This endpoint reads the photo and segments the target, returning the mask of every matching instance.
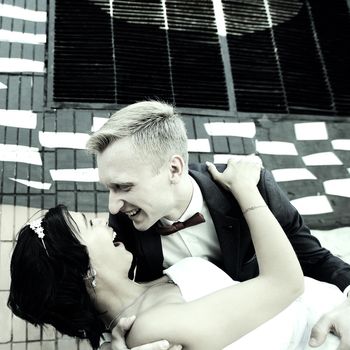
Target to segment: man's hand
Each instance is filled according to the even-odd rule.
[[[179,345],[175,345],[171,346],[167,340],[163,340],[148,344],[147,344],[129,349],[126,344],[125,335],[130,328],[133,324],[136,318],[135,315],[127,318],[121,318],[117,325],[113,328],[112,333],[112,337],[111,350],[170,350],[181,350],[183,346]]]
[[[339,346],[336,350],[350,350],[350,296],[348,299],[331,311],[322,316],[313,328],[311,334],[310,338],[309,345],[313,347],[318,347],[322,345],[325,341],[329,332],[333,333],[340,338],[340,342]]]

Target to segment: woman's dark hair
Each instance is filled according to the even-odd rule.
[[[89,259],[87,248],[79,242],[72,230],[74,223],[65,206],[60,205],[49,210],[45,215],[41,224],[44,229],[44,244],[35,232],[27,225],[20,230],[11,261],[11,282],[8,306],[15,315],[37,326],[48,324],[53,325],[60,333],[79,338],[88,338],[93,348],[98,348],[100,336],[104,329],[104,325],[99,318],[99,314],[90,298],[85,285],[84,279],[89,269]]]

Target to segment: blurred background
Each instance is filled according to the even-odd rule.
[[[80,0],[0,0],[0,350],[89,349],[87,344],[58,334],[52,329],[35,328],[14,317],[6,307],[9,285],[9,259],[17,230],[38,210],[64,203],[72,210],[84,212],[91,216],[99,214],[106,215],[108,194],[98,183],[95,160],[85,152],[84,147],[89,134],[100,127],[113,112],[128,104],[146,99],[160,99],[176,105],[186,123],[189,139],[190,162],[205,162],[225,163],[231,154],[243,155],[257,153],[315,234],[337,255],[347,259],[350,253],[350,0],[253,0],[160,0],[146,1]]]

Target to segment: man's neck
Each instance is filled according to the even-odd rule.
[[[174,204],[175,202],[174,208],[171,212],[165,219],[173,221],[179,220],[184,213],[188,207],[191,201],[193,193],[193,186],[192,181],[190,175],[186,174],[182,179],[180,183],[175,186],[174,191]]]

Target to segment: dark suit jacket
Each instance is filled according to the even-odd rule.
[[[206,166],[201,164],[191,164],[190,169],[190,174],[198,184],[200,188],[213,220],[222,252],[222,266],[219,266],[235,280],[242,281],[255,277],[258,273],[258,266],[248,227],[237,202],[231,194],[223,189],[215,183],[207,171]],[[343,291],[350,283],[350,266],[322,247],[317,239],[311,235],[309,230],[305,225],[301,216],[291,204],[286,196],[275,182],[271,173],[263,168],[258,187],[266,202],[283,228],[294,248],[301,264],[305,275],[337,285]],[[154,230],[154,226],[143,232],[137,231],[129,218],[125,214],[119,213],[109,217],[110,223],[128,250],[134,254],[134,264],[138,265],[136,280],[145,281],[156,279],[162,275],[163,265],[163,257],[160,236]],[[226,166],[218,166],[218,170],[222,171]]]

